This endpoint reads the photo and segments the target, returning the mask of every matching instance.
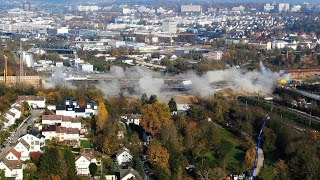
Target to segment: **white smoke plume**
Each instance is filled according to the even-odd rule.
[[[227,87],[237,91],[237,90],[250,93],[271,94],[276,84],[282,76],[278,72],[273,72],[265,67],[261,61],[260,64],[260,70],[250,71],[245,71],[235,68],[231,68],[224,70],[210,71],[201,76],[192,71],[172,77],[172,78],[183,79],[192,81],[191,88],[191,93],[198,94],[205,96],[213,95],[217,89],[225,88]],[[124,78],[138,78],[140,81],[125,82],[121,82],[117,80],[109,81],[106,82],[102,81],[95,86],[100,89],[108,96],[118,95],[122,91],[121,88],[124,84],[131,87],[134,90],[131,92],[124,92],[125,95],[139,97],[142,93],[146,93],[149,96],[154,94],[160,97],[166,96],[173,93],[172,90],[163,88],[165,84],[163,77],[167,77],[166,76],[146,68],[135,66],[124,70],[120,67],[112,66],[109,73],[103,76],[109,77]],[[182,82],[180,86],[184,86]]]
[[[76,87],[66,80],[65,76],[67,76],[60,70],[55,71],[52,75],[52,76],[45,80],[43,84],[44,88],[53,88],[57,86],[63,86],[69,88],[75,89]]]

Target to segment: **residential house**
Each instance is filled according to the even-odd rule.
[[[98,163],[96,157],[92,154],[94,153],[85,152],[81,154],[75,158],[75,162],[77,173],[77,175],[89,175],[90,173],[89,169],[89,165],[92,163]]]
[[[79,118],[75,118],[70,116],[56,115],[43,115],[42,118],[42,124],[49,125],[58,125],[62,127],[71,128],[76,128],[80,130],[81,128],[81,123]]]
[[[142,178],[138,172],[135,169],[131,168],[127,168],[129,169],[121,169],[120,172],[120,180],[131,180],[133,179],[138,180],[142,180]]]
[[[122,164],[130,163],[132,159],[132,155],[130,153],[129,149],[128,149],[124,147],[123,148],[117,151],[116,156],[116,161],[117,161],[119,165],[124,165]]]
[[[84,106],[86,107],[80,107],[79,102],[76,100],[72,99],[68,99],[66,100],[64,105],[52,107],[51,111],[52,110],[55,110],[56,115],[61,115],[75,117],[82,117],[86,118],[91,116],[92,115],[96,115],[98,110],[98,104],[94,102],[89,102]]]
[[[23,136],[18,139],[20,141],[22,139],[27,142],[30,146],[29,152],[34,152],[41,151],[39,152],[43,151],[41,149],[45,144],[45,137],[42,135],[34,131],[29,131],[28,134],[27,134]]]
[[[12,148],[13,149],[9,149],[11,150],[7,152],[4,157],[6,158],[4,159],[11,160],[20,160],[21,156],[21,153],[16,151],[16,150]]]
[[[79,142],[80,140],[79,129],[77,128],[68,128],[60,126],[52,125],[48,125],[50,126],[43,126],[41,131],[43,136],[45,136],[45,139],[48,140],[55,140],[59,142],[64,141],[75,141]]]
[[[23,160],[21,161],[29,160],[30,158],[30,154],[29,156],[30,150],[30,146],[24,139],[20,139],[17,143],[16,142],[14,146],[13,144],[13,149],[20,153],[21,155],[21,157],[19,159]]]
[[[41,127],[41,132],[44,137],[45,135],[45,140],[51,140],[57,137],[56,131],[56,127],[58,126],[55,125],[50,125],[46,126],[38,126]]]
[[[24,102],[25,100],[28,103],[31,108],[36,109],[41,108],[39,109],[44,109],[46,106],[45,101],[45,97],[43,96],[18,96],[18,101]]]
[[[15,119],[16,114],[8,110],[5,115],[4,126],[5,127],[7,128],[12,125],[16,123],[15,122],[16,118]]]
[[[0,165],[0,169],[4,171],[5,178],[6,177],[12,179],[18,180],[22,180],[23,178],[23,167],[21,159],[21,153],[12,148],[6,153],[5,154],[3,159],[1,160]]]
[[[140,123],[141,115],[139,114],[132,114],[128,116],[127,119],[127,125],[131,124],[140,125]]]
[[[4,158],[4,159],[1,160],[0,165],[0,169],[4,171],[4,173],[5,177],[10,178],[17,180],[22,180],[23,178],[23,170],[22,166],[23,164],[21,160],[9,160]]]
[[[20,118],[22,113],[22,106],[20,102],[15,102],[17,103],[12,104],[10,109],[6,111],[5,115],[3,116],[5,117],[4,122],[4,127],[8,128],[10,126],[14,124],[15,124],[16,119]]]

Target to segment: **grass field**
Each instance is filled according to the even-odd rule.
[[[226,160],[227,167],[228,168],[226,169],[231,171],[235,169],[233,168],[239,168],[241,169],[244,159],[245,155],[245,153],[241,148],[242,140],[236,137],[231,133],[224,129],[221,129],[221,135],[222,143],[227,144],[228,144],[226,148],[227,152],[225,160]]]
[[[80,146],[83,148],[91,148],[91,142],[87,140],[81,140],[80,142]]]
[[[202,151],[200,155],[200,159],[201,159],[203,164],[207,166],[211,166],[213,167],[215,166],[226,167],[227,174],[228,173],[238,173],[243,172],[243,163],[245,155],[245,153],[242,149],[242,145],[244,142],[243,140],[235,136],[231,133],[225,129],[220,129],[221,141],[221,143],[217,150],[218,153],[215,152],[211,150]]]

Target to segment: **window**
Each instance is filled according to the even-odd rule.
[[[39,141],[35,141],[35,145],[39,145]]]
[[[31,145],[34,145],[34,141],[31,141]]]
[[[31,146],[31,150],[34,150],[34,146]]]
[[[31,137],[31,140],[33,140],[33,137]]]

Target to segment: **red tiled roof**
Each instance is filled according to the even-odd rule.
[[[18,100],[21,101],[31,101],[29,100],[36,101],[43,101],[46,99],[42,96],[18,96]]]
[[[21,153],[17,151],[13,148],[5,154],[5,158],[9,153],[11,153],[19,159],[21,158]]]
[[[70,116],[56,115],[43,115],[42,118],[42,120],[53,120],[51,121],[58,120],[64,121],[67,122],[65,121],[74,122],[80,122],[80,119],[78,118],[74,118]]]
[[[67,128],[66,130],[66,134],[79,134],[79,130],[76,128]]]
[[[57,127],[56,129],[56,133],[66,133],[66,127]]]

